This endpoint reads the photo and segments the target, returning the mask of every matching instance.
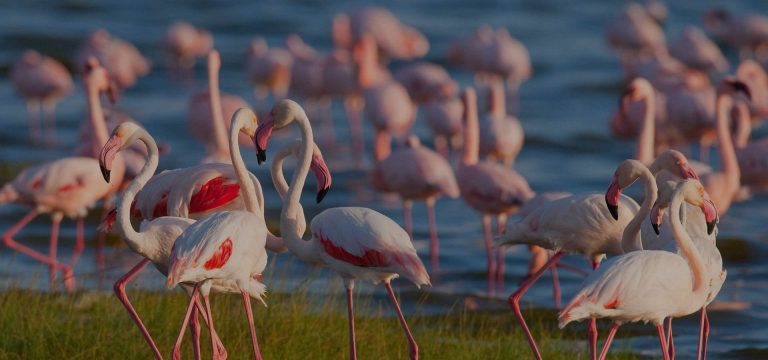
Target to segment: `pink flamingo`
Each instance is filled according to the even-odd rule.
[[[425,62],[418,62],[402,67],[396,71],[394,77],[398,81],[405,87],[414,103],[423,104],[435,98],[441,98],[455,96],[457,91],[457,85],[445,68],[436,64]]]
[[[706,73],[721,73],[727,71],[730,65],[717,45],[711,40],[706,35],[703,31],[694,26],[687,26],[683,31],[679,39],[669,44],[669,54],[682,62],[688,67],[702,71]]]
[[[377,161],[372,172],[372,181],[375,188],[383,192],[396,192],[403,201],[403,212],[405,228],[409,236],[413,239],[412,228],[412,202],[417,199],[425,201],[428,215],[430,240],[430,254],[432,270],[438,272],[439,262],[439,242],[434,205],[438,196],[445,194],[452,198],[456,198],[461,194],[456,179],[450,165],[445,158],[428,148],[421,145],[417,137],[411,136],[403,146],[390,153],[390,138],[385,132],[377,133],[375,153]]]
[[[464,153],[457,169],[456,176],[462,197],[468,205],[482,214],[482,220],[487,258],[488,282],[489,292],[493,292],[495,288],[494,283],[498,281],[499,287],[503,287],[503,274],[504,254],[503,249],[494,249],[491,227],[491,217],[497,217],[499,233],[504,230],[507,215],[518,210],[521,205],[534,196],[534,192],[530,188],[526,180],[514,170],[489,161],[478,162],[479,134],[475,91],[471,88],[463,90],[462,99],[464,103]]]
[[[663,30],[655,19],[649,15],[648,11],[641,4],[631,3],[626,6],[621,14],[612,21],[608,26],[606,30],[606,38],[608,45],[614,49],[623,57],[634,57],[644,55],[655,54],[660,51],[664,51],[666,44]]]
[[[748,58],[757,53],[763,51],[768,44],[768,16],[763,15],[753,14],[742,16],[735,16],[726,10],[720,8],[716,8],[708,11],[704,14],[704,21],[705,25],[710,32],[732,46],[740,50],[742,58]]]
[[[99,63],[97,59],[92,57],[88,60],[86,71],[83,76],[83,82],[85,90],[88,107],[88,121],[84,122],[87,127],[87,136],[75,150],[75,154],[81,156],[97,157],[101,148],[106,142],[109,136],[108,126],[105,120],[104,114],[104,110],[101,104],[100,97],[100,93],[106,93],[110,101],[113,102],[117,99],[117,90],[112,83],[106,70]]]
[[[218,51],[212,50],[208,55],[207,63],[208,71],[208,90],[199,92],[191,97],[187,109],[187,125],[191,133],[206,146],[206,156],[201,163],[220,162],[229,162],[229,151],[226,134],[229,127],[229,120],[237,109],[250,107],[241,97],[229,94],[219,94],[219,70],[221,66],[221,60]],[[245,147],[251,141],[243,135],[240,139],[240,144]]]
[[[749,107],[753,122],[757,123],[768,116],[768,75],[763,67],[753,60],[748,59],[741,62],[736,71],[736,78],[747,85],[751,94],[751,99]]]
[[[434,146],[437,152],[446,156],[448,155],[449,149],[457,149],[461,146],[462,136],[462,115],[464,108],[461,99],[457,96],[450,96],[452,97],[435,98],[426,103],[422,106],[425,122],[432,132],[434,140]]]
[[[104,29],[99,29],[91,33],[86,40],[82,42],[75,57],[75,63],[80,72],[84,72],[89,58],[94,57],[106,68],[109,73],[111,78],[119,88],[124,89],[134,85],[138,77],[148,74],[151,68],[151,62],[142,55],[135,46],[128,42],[113,36]]]
[[[359,207],[344,207],[327,209],[315,217],[310,225],[313,240],[305,241],[301,239],[305,230],[303,209],[299,201],[314,152],[312,129],[307,116],[298,104],[289,100],[282,100],[275,105],[269,118],[259,126],[255,139],[260,163],[265,160],[265,150],[273,129],[283,128],[295,121],[300,129],[302,145],[298,165],[285,198],[280,224],[281,232],[290,252],[303,261],[317,266],[327,266],[338,273],[344,280],[347,293],[350,342],[350,359],[356,359],[353,302],[354,281],[358,279],[371,281],[375,283],[383,282],[393,303],[402,327],[408,339],[411,359],[418,359],[418,347],[404,317],[390,283],[391,279],[399,275],[408,278],[418,286],[430,284],[429,277],[406,232],[391,219],[373,210]],[[320,194],[328,190],[321,181]]]
[[[264,101],[270,92],[278,99],[286,96],[289,87],[291,83],[291,70],[293,59],[291,55],[287,50],[279,48],[269,48],[264,38],[258,37],[251,40],[248,52],[247,71],[249,79],[254,86],[254,94],[255,98]]]
[[[54,110],[57,102],[64,96],[70,93],[73,88],[72,78],[66,68],[59,62],[52,58],[43,55],[33,50],[26,50],[13,66],[10,76],[16,91],[27,100],[28,121],[30,136],[33,141],[37,141],[42,127],[41,125],[40,108],[44,113],[48,124],[49,140],[53,140],[55,136]]]
[[[205,56],[213,47],[214,42],[211,33],[205,29],[199,28],[185,21],[176,21],[169,26],[164,37],[164,45],[168,54],[169,68],[176,68],[185,71],[193,68],[197,57]]]
[[[504,89],[503,84],[498,81],[493,81],[490,86],[490,111],[482,119],[479,123],[479,153],[488,158],[502,162],[506,166],[511,166],[519,153],[522,149],[524,140],[524,131],[520,122],[515,116],[508,115],[504,98]]]
[[[367,35],[373,37],[377,45],[379,53],[386,58],[392,58],[404,60],[408,60],[424,56],[429,51],[429,43],[427,38],[417,30],[401,23],[390,11],[377,7],[366,7],[349,12],[337,14],[333,21],[333,40],[337,48],[350,50],[355,43]]]
[[[677,317],[687,315],[701,308],[707,296],[706,271],[702,258],[677,216],[671,216],[670,221],[675,240],[683,255],[656,250],[635,251],[610,259],[585,279],[579,292],[568,305],[558,314],[559,324],[561,328],[571,322],[589,318],[608,318],[614,321],[600,355],[601,360],[606,357],[610,344],[620,325],[626,322],[649,321],[656,326],[664,359],[669,360],[668,343],[662,324],[666,317]],[[678,214],[683,201],[701,207],[705,203],[703,186],[694,179],[689,179],[676,190],[671,202],[670,213]]]
[[[485,26],[476,30],[472,36],[456,40],[449,47],[447,53],[448,60],[453,63],[466,68],[476,73],[476,78],[479,82],[505,80],[507,85],[508,103],[507,111],[511,114],[516,114],[518,110],[518,94],[521,84],[531,77],[532,71],[530,56],[526,47],[519,41],[511,36],[506,29],[500,28],[495,30],[489,27]]]

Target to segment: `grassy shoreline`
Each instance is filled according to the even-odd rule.
[[[35,359],[58,358],[87,359],[151,359],[151,353],[119,301],[109,292],[82,292],[72,295],[24,290],[10,290],[0,293],[0,327],[5,330],[0,339],[0,359]],[[266,359],[343,359],[348,356],[346,309],[343,294],[320,295],[297,291],[292,293],[270,293],[267,300],[269,308],[254,304],[254,314],[262,353]],[[424,359],[526,359],[531,357],[529,348],[509,311],[474,311],[456,310],[439,316],[405,312],[420,348],[420,357]],[[356,297],[356,323],[358,354],[360,359],[408,359],[407,342],[388,302],[362,295]],[[180,292],[129,291],[130,297],[165,357],[169,357],[186,305],[186,296]],[[216,328],[232,359],[248,359],[250,346],[246,320],[240,296],[212,296]],[[563,332],[553,328],[551,311],[528,311],[529,323],[533,327],[545,359],[586,359],[585,347],[572,340],[582,339],[584,334],[572,331]],[[210,343],[205,332],[202,338],[203,357],[207,358]],[[612,359],[632,359],[635,355],[617,352],[612,354]],[[192,358],[191,344],[185,340],[183,358]]]

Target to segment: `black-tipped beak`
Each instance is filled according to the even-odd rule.
[[[712,234],[714,230],[717,223],[717,220],[711,222],[707,222],[707,234],[710,235]]]
[[[618,220],[619,216],[618,215],[618,206],[607,203],[606,202],[607,208],[608,206],[609,211],[614,219],[614,220]]]
[[[316,202],[319,203],[323,200],[327,193],[328,193],[329,189],[328,187],[321,189],[317,194]]]
[[[654,231],[658,236],[660,233],[660,228],[661,224],[653,223],[652,222],[652,226]]]
[[[108,184],[110,181],[110,177],[111,171],[107,169],[104,166],[100,166],[100,169],[104,179]]]
[[[265,162],[266,160],[266,153],[264,149],[257,145],[256,147],[257,149],[257,161],[259,165]]]

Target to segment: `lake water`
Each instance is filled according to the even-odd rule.
[[[118,106],[143,123],[159,142],[170,144],[173,151],[161,159],[161,169],[196,165],[204,150],[186,131],[186,103],[190,95],[206,84],[200,67],[194,84],[183,86],[168,80],[159,43],[169,22],[182,18],[212,31],[222,57],[221,88],[255,103],[244,75],[245,50],[251,36],[265,36],[270,44],[281,44],[285,36],[294,31],[319,50],[330,49],[330,24],[334,13],[364,4],[359,2],[302,1],[298,2],[196,1],[159,2],[141,1],[4,2],[0,16],[0,144],[1,182],[8,181],[22,166],[67,156],[73,147],[77,125],[86,117],[85,100],[81,88],[63,101],[58,108],[59,145],[50,148],[28,144],[24,103],[15,95],[7,75],[13,60],[28,47],[67,61],[81,38],[99,26],[135,43],[156,65],[152,73],[122,95]],[[600,1],[398,1],[386,3],[401,20],[422,30],[432,42],[427,60],[443,63],[444,50],[451,39],[468,34],[481,24],[506,27],[529,48],[534,66],[534,77],[522,86],[519,114],[526,133],[526,144],[515,165],[536,191],[604,191],[617,164],[633,154],[633,143],[612,139],[606,123],[620,93],[621,79],[617,59],[604,44],[603,30],[606,23],[625,3]],[[728,279],[712,312],[710,359],[768,357],[768,295],[768,266],[761,258],[768,254],[768,231],[765,226],[768,197],[761,195],[734,205],[720,223],[719,243],[723,246]],[[503,308],[505,296],[491,298],[485,297],[485,257],[479,216],[460,200],[440,199],[437,214],[441,244],[441,272],[425,299],[405,280],[395,281],[405,295],[407,312],[417,306],[424,311],[439,312],[469,302],[482,307]],[[322,206],[360,205],[374,208],[401,222],[400,201],[375,194],[368,183],[367,169],[350,169],[348,148],[325,150],[334,178],[334,186]],[[107,272],[98,273],[90,246],[75,269],[79,287],[109,290],[112,282],[140,259],[118,243],[106,248]],[[38,263],[2,248],[0,252],[0,289],[14,286],[47,289],[47,269]],[[710,4],[693,0],[672,2],[666,33],[674,39],[686,23],[701,26],[701,14]],[[307,269],[287,255],[279,255],[273,265],[288,282],[288,288],[311,276],[313,289],[324,292],[328,273]],[[690,318],[676,322],[676,344],[680,355],[695,354],[697,321]],[[521,248],[508,251],[506,296],[525,273],[528,253]],[[48,219],[40,218],[20,234],[19,238],[40,250],[47,248]],[[246,150],[248,164],[265,185],[268,213],[275,219],[281,205],[268,182],[266,166],[256,167],[254,154]],[[552,307],[551,288],[547,276],[523,298],[528,305]],[[421,202],[414,207],[416,247],[424,257],[427,247],[426,213]],[[651,335],[622,339],[618,346],[627,345],[644,354],[656,355],[657,339]],[[727,7],[737,13],[755,12],[768,13],[768,1],[729,1]],[[0,229],[5,230],[28,210],[11,204],[0,208]],[[154,269],[146,270],[137,282],[142,288],[162,289],[163,281]],[[63,227],[59,256],[69,256],[75,226],[67,220]],[[333,116],[339,139],[349,139],[341,105],[334,103]],[[561,271],[565,302],[580,283],[580,277]],[[463,86],[471,83],[471,75],[457,68],[448,69]],[[415,130],[425,143],[431,142],[424,124],[418,120]],[[314,205],[313,197],[305,196],[306,209],[313,214],[323,209]],[[574,257],[564,261],[586,268],[584,260]],[[96,216],[88,224],[87,235],[93,239]],[[361,286],[362,291],[384,292],[369,286]],[[736,53],[729,49],[728,58],[736,60]],[[336,281],[331,289],[342,290]]]

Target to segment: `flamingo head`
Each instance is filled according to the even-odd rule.
[[[622,117],[627,117],[628,109],[628,103],[638,101],[654,96],[654,89],[650,82],[642,77],[639,77],[632,80],[626,87],[620,98],[619,106]]]
[[[132,144],[136,137],[138,132],[141,128],[140,126],[132,122],[124,122],[119,125],[113,130],[112,134],[106,143],[102,148],[99,157],[99,163],[101,171],[105,181],[109,183],[112,166],[116,154]]]
[[[84,83],[89,87],[99,92],[106,92],[111,103],[116,103],[119,94],[117,86],[114,81],[111,80],[108,71],[100,65],[99,61],[93,55],[87,59],[85,66]]]
[[[694,169],[690,165],[686,157],[680,152],[676,150],[667,150],[657,156],[653,163],[649,164],[649,170],[655,175],[664,170],[669,172],[681,179],[693,179],[700,180]]]
[[[273,129],[279,129],[286,126],[298,118],[308,119],[303,109],[299,104],[291,100],[285,99],[279,101],[271,110],[266,120],[259,125],[254,136],[254,141],[256,145],[258,163],[260,164],[266,161],[266,150],[270,136],[271,137]]]
[[[722,80],[717,90],[721,94],[728,94],[734,96],[738,94],[745,96],[747,100],[751,101],[752,97],[751,92],[748,86],[743,82],[734,77],[730,76],[732,77],[727,77]]]
[[[614,177],[607,190],[605,196],[605,201],[608,209],[614,219],[618,220],[619,216],[618,211],[619,200],[623,189],[630,186],[641,176],[644,165],[637,160],[627,159],[618,166],[615,172]]]
[[[332,178],[329,170],[325,162],[321,152],[317,145],[315,143],[311,161],[310,168],[314,174],[317,181],[317,193],[316,202],[320,203],[323,199],[329,190],[332,182]]]
[[[681,181],[669,181],[659,187],[659,197],[652,209],[651,214],[651,222],[655,232],[659,235],[659,230],[665,210],[668,208],[676,191],[682,191],[685,201],[700,208],[704,216],[708,235],[712,234],[719,220],[716,207],[701,183],[695,179],[686,179]]]

